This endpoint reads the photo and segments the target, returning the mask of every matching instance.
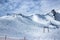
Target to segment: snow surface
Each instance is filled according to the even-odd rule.
[[[26,16],[22,14],[14,14],[16,15],[12,15],[4,16],[0,17],[0,36],[8,35],[6,36],[11,37],[19,37],[17,38],[25,37],[29,40],[55,40],[53,39],[59,40],[60,38],[59,34],[60,36],[60,29],[59,29],[58,30],[56,26],[58,26],[58,29],[60,27],[60,21],[55,20],[53,16],[47,15],[33,14],[35,15],[30,16]],[[45,33],[44,30],[44,26],[45,28]],[[49,27],[49,31],[48,33],[48,29]]]

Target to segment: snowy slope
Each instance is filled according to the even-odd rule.
[[[60,35],[60,32],[59,33],[60,29],[56,29],[56,25],[58,25],[59,28],[60,22],[59,21],[54,20],[54,18],[48,15],[40,15],[40,14],[35,14],[30,16],[26,16],[22,14],[16,14],[16,15],[8,15],[8,16],[2,16],[2,17],[0,17],[0,35],[3,36],[6,35],[10,37],[24,37],[24,36],[27,37],[28,40],[40,40],[41,37],[41,40],[45,40],[45,39],[48,40],[49,39],[49,40],[51,39],[54,40],[54,37],[57,36],[58,38],[55,38],[59,40],[60,37],[58,36],[57,35]],[[43,31],[44,30],[44,27],[48,28],[49,27],[49,32],[47,31],[48,29],[45,29],[45,33]],[[54,24],[53,26],[52,24]],[[54,36],[52,37],[52,35]],[[51,24],[51,23],[53,23]],[[51,35],[49,36],[49,35]],[[50,20],[49,20],[50,19]],[[59,25],[58,25],[59,24]],[[55,28],[55,29],[54,28]],[[53,34],[54,34],[54,35]],[[56,35],[55,34],[56,34]]]
[[[15,36],[21,36],[22,35],[23,36],[25,32],[26,31],[31,29],[29,27],[35,26],[35,22],[32,21],[27,18],[21,16],[14,16],[13,14],[12,16],[3,16],[3,17],[0,17],[0,33],[1,35],[5,35],[6,34],[8,35],[11,34],[10,36],[15,35]],[[36,24],[36,26],[39,24]],[[21,32],[20,30],[22,30]],[[21,34],[21,35],[18,35]],[[12,30],[13,30],[13,31]],[[19,31],[18,30],[19,30]],[[23,35],[22,34],[23,34]]]

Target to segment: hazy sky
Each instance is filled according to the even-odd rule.
[[[0,0],[0,14],[3,15],[1,14],[12,13],[21,13],[26,15],[40,13],[38,14],[47,13],[49,12],[53,9],[59,10],[60,8],[60,0],[12,0],[14,1],[10,0]]]

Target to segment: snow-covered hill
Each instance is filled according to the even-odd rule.
[[[18,14],[5,16],[0,17],[0,36],[2,36],[6,35],[10,37],[20,37],[18,38],[23,37],[25,37],[29,40],[41,40],[39,39],[44,40],[49,40],[47,39],[51,40],[50,39],[54,40],[55,37],[57,40],[59,40],[60,39],[59,34],[60,36],[60,31],[59,33],[60,29],[56,29],[59,28],[60,28],[60,21],[55,20],[53,14],[52,16],[50,12],[50,14],[42,15],[38,14],[34,14],[30,16],[26,16],[22,14]],[[48,33],[48,31],[49,31],[49,32]],[[44,34],[44,32],[45,32],[45,33]],[[53,36],[52,37],[52,35],[53,35]]]

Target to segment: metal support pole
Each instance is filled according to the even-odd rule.
[[[5,40],[7,40],[7,35],[5,35]]]

